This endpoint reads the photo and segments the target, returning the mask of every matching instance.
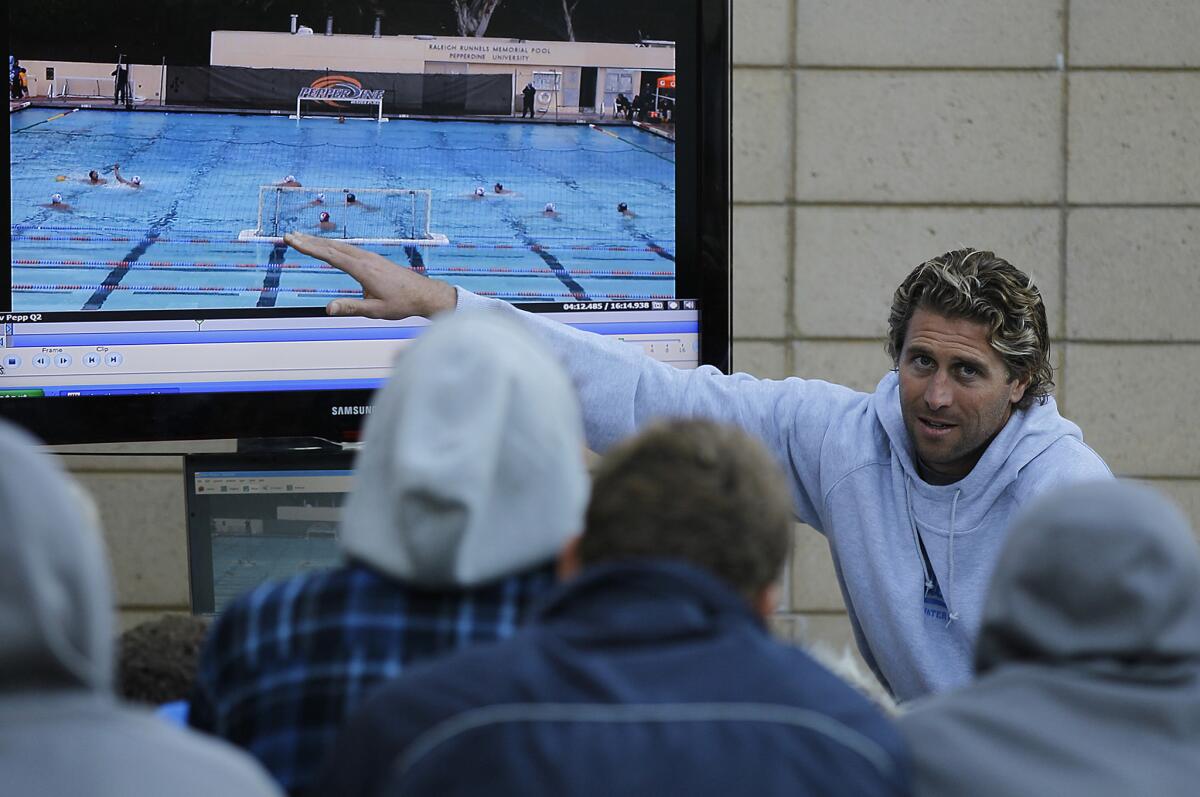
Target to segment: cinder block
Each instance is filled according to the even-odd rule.
[[[1054,73],[932,72],[833,72],[801,70],[797,75],[796,192],[798,199],[820,201],[980,203],[1046,203],[1058,201],[1061,191],[1061,78]]]
[[[733,333],[735,337],[783,337],[788,333],[789,271],[789,213],[786,207],[758,206],[735,206],[733,210],[733,255],[732,259],[733,301]]]
[[[1200,199],[1200,76],[1195,73],[1102,73],[1073,73],[1070,78],[1070,98],[1068,190],[1071,203],[1197,203]]]
[[[1193,0],[1141,0],[1137,3],[1126,0],[1071,0],[1069,37],[1072,66],[1157,66],[1161,67],[1200,66],[1200,4]]]
[[[126,456],[113,456],[97,453],[65,453],[60,457],[64,467],[75,473],[87,473],[91,472],[106,473],[181,473],[181,458],[177,455],[152,455],[132,457]],[[61,452],[62,449],[75,447],[48,447],[49,450]],[[124,446],[137,444],[120,444]]]
[[[798,612],[845,612],[845,605],[838,584],[828,543],[823,536],[807,525],[800,524],[796,533],[792,559],[791,588],[791,608]]]
[[[732,2],[732,57],[734,65],[787,65],[791,58],[792,0],[756,0],[752,2]]]
[[[807,65],[893,66],[1052,67],[1061,48],[1062,23],[1061,0],[921,0],[805,0],[797,3],[797,63]]]
[[[754,69],[734,69],[733,74],[732,119],[732,195],[734,201],[782,202],[792,194],[793,93],[791,73],[784,70]]]
[[[1118,475],[1136,477],[1149,476],[1200,477],[1200,425],[1196,420],[1196,398],[1200,393],[1200,344],[1165,344],[1117,345],[1072,343],[1067,345],[1064,383],[1070,418],[1082,427],[1085,441],[1092,446]]]
[[[810,379],[818,379],[846,386],[862,392],[873,392],[881,379],[893,365],[885,350],[883,336],[877,341],[864,342],[848,341],[798,341],[793,344],[793,369],[797,376]]]
[[[1067,275],[1068,337],[1096,340],[1173,340],[1200,341],[1200,223],[1200,209],[1076,209],[1071,212],[1068,224]]]
[[[190,602],[186,542],[186,523],[182,475],[178,473],[105,473],[91,472],[75,474],[96,500],[101,516],[113,571],[117,605],[124,607],[187,607]]]
[[[934,256],[965,246],[991,250],[1032,276],[1043,294],[1052,336],[1060,332],[1061,306],[1061,269],[1058,256],[1060,225],[1057,209],[996,208],[982,209],[952,208],[838,208],[802,207],[796,209],[794,272],[796,328],[804,336],[876,338],[883,340],[887,332],[887,318],[894,291],[913,268]]]
[[[786,359],[787,355],[787,342],[755,342],[735,341],[733,347],[733,369],[737,372],[742,372],[766,379],[782,379],[789,376]]]
[[[842,670],[847,666],[853,666],[856,670],[856,679],[861,687],[876,699],[886,702],[880,687],[859,653],[848,617],[845,613],[809,613],[805,614],[781,613],[771,617],[769,623],[772,631],[779,639],[816,652],[822,661],[839,660],[846,655],[850,656],[851,665],[843,663]]]
[[[1192,528],[1198,542],[1200,542],[1200,479],[1157,479],[1153,480],[1140,480],[1145,484],[1162,492],[1178,504],[1190,520]]]
[[[135,461],[137,470],[162,470],[161,463],[166,462],[168,468],[178,469],[178,456],[180,452],[195,453],[229,453],[237,450],[237,439],[214,439],[210,440],[165,441],[146,441],[119,443],[61,445],[46,447],[51,451],[76,457],[73,462],[85,462],[82,455],[94,455],[91,464],[80,465],[78,469],[109,469],[122,463],[129,468]],[[114,459],[105,455],[136,454],[138,458]],[[157,455],[152,457],[144,455]]]

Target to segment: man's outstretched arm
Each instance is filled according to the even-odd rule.
[[[820,382],[758,380],[743,373],[727,377],[711,366],[682,370],[644,355],[639,348],[611,338],[578,330],[538,314],[524,312],[504,301],[485,298],[419,274],[378,255],[345,243],[299,233],[290,233],[284,238],[289,245],[348,273],[363,286],[363,300],[336,299],[326,307],[331,316],[355,315],[396,320],[414,316],[427,317],[458,308],[501,312],[532,331],[549,346],[566,369],[579,394],[589,446],[600,453],[653,420],[674,417],[704,417],[736,425],[761,439],[792,475],[800,518],[814,524],[813,505],[820,493],[819,465],[821,441],[830,424],[862,396],[848,389]]]
[[[332,316],[361,316],[378,319],[400,320],[414,316],[428,317],[455,309],[457,297],[454,287],[442,281],[429,278],[397,265],[383,256],[343,242],[297,232],[285,234],[285,242],[298,251],[323,261],[349,274],[363,287],[364,299],[335,299],[326,306],[327,313]]]

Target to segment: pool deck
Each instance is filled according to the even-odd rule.
[[[385,119],[410,119],[426,121],[469,121],[499,123],[556,124],[564,125],[593,124],[615,127],[637,127],[673,141],[675,137],[675,125],[633,121],[605,114],[578,110],[560,112],[554,116],[546,114],[534,119],[525,119],[516,114],[502,115],[451,115],[385,114]],[[282,110],[219,108],[183,105],[137,103],[128,108],[133,111],[261,115],[270,116],[288,116],[291,112]],[[21,102],[10,102],[10,113],[29,107],[114,110],[118,107],[105,99],[31,97]],[[317,114],[310,118],[337,119],[337,114]]]

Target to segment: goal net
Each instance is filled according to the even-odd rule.
[[[115,78],[110,76],[98,77],[90,76],[56,76],[49,88],[50,97],[103,98],[112,99],[115,95]]]
[[[559,100],[563,73],[554,71],[533,71],[531,83],[535,90],[534,105],[535,113],[543,115],[550,113],[557,117],[559,109]]]
[[[430,231],[432,192],[428,189],[409,189],[296,187],[266,185],[259,188],[258,219],[256,228],[242,231],[238,239],[246,241],[277,242],[289,231],[299,231],[358,244],[381,243],[447,244],[447,236]]]
[[[384,90],[351,89],[343,87],[318,88],[304,87],[298,92],[296,102],[296,113],[289,118],[296,119],[322,117],[330,118],[337,117],[348,119],[369,119],[380,123],[389,121],[382,114]],[[303,112],[307,107],[309,112],[306,118]]]

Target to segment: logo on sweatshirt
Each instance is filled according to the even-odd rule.
[[[949,612],[936,578],[931,578],[926,584],[924,592],[923,612],[926,617],[945,623],[949,621]]]

